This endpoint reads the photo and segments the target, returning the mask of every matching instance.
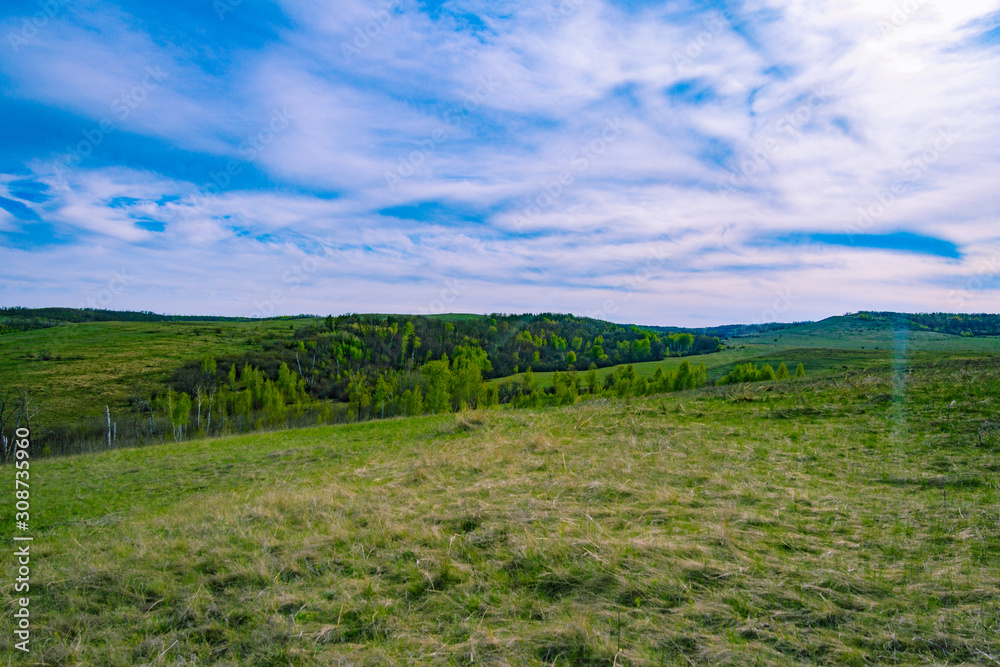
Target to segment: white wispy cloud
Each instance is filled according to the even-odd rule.
[[[7,104],[61,113],[24,129],[40,138],[10,144],[3,157],[22,168],[3,177],[44,184],[45,196],[0,207],[7,301],[31,304],[85,300],[106,281],[104,267],[126,266],[136,278],[115,296],[115,307],[235,314],[434,309],[478,311],[570,310],[619,320],[686,324],[766,318],[802,319],[862,308],[922,310],[984,309],[997,294],[997,281],[982,280],[998,247],[995,176],[1000,166],[1000,88],[995,83],[1000,47],[982,40],[986,18],[1000,9],[996,0],[943,3],[757,1],[717,8],[680,1],[633,10],[605,0],[492,3],[454,0],[432,10],[414,1],[328,3],[289,0],[267,10],[277,18],[263,27],[253,7],[238,5],[221,20],[209,7],[172,20],[138,3],[89,2],[55,18],[1,65]],[[87,140],[104,119],[114,128],[78,162],[65,163],[65,150]],[[25,226],[34,210],[59,238],[47,240]],[[30,278],[38,261],[58,267],[56,280]],[[22,23],[12,14],[0,20],[5,35]]]

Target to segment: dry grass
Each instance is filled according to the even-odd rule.
[[[1000,649],[1000,553],[997,448],[978,446],[980,423],[998,412],[1000,381],[996,359],[967,364],[941,363],[910,368],[903,393],[884,369],[775,385],[769,390],[710,389],[630,402],[604,401],[551,410],[468,413],[245,437],[36,463],[42,517],[81,520],[43,530],[36,539],[35,651],[30,660],[39,664],[442,664],[538,665],[785,664],[993,664]],[[112,514],[116,521],[81,521]]]

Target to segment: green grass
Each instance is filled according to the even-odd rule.
[[[841,316],[805,324],[771,333],[732,339],[731,343],[741,343],[751,347],[852,349],[894,351],[902,347],[913,351],[990,353],[1000,351],[1000,337],[965,337],[933,332],[900,330],[894,327],[891,322],[862,320],[855,316]]]
[[[1000,505],[996,434],[979,446],[980,426],[1000,413],[1000,359],[950,359],[943,355],[915,357],[902,365],[856,358],[847,370],[778,383],[709,388],[633,401],[602,400],[542,411],[501,411],[393,420],[201,441],[32,462],[33,655],[16,656],[10,631],[0,634],[5,664],[449,665],[990,664],[1000,651]],[[12,502],[0,504],[0,526],[12,534]],[[5,609],[16,595],[5,581]]]
[[[146,395],[182,364],[206,355],[238,355],[259,349],[259,339],[270,334],[286,333],[316,319],[287,318],[252,322],[106,322],[73,324],[0,336],[0,384],[7,386],[25,385],[32,388],[32,399],[43,424],[75,424],[103,413],[105,404],[122,411],[133,395]],[[692,364],[706,364],[711,377],[721,377],[739,362],[771,363],[775,367],[784,360],[792,370],[801,360],[809,373],[841,370],[843,366],[880,359],[887,362],[899,354],[901,340],[909,353],[1000,354],[1000,338],[968,338],[925,332],[905,332],[902,336],[884,322],[859,320],[855,317],[837,317],[760,336],[732,339],[721,353],[689,357]],[[680,358],[634,365],[640,377],[652,377],[657,367],[677,368]],[[552,373],[535,374],[540,386],[552,386]],[[453,321],[482,316],[463,314],[434,316]],[[598,370],[600,379],[614,371],[613,367]]]
[[[73,423],[83,418],[102,413],[106,404],[114,408],[123,408],[133,393],[148,395],[151,388],[164,381],[184,363],[206,355],[241,354],[255,348],[250,341],[272,332],[285,332],[301,326],[302,320],[267,320],[258,322],[156,322],[152,323],[106,322],[69,324],[0,336],[0,383],[6,386],[24,385],[32,388],[32,399],[47,424]]]
[[[842,316],[805,324],[779,331],[727,340],[725,349],[717,353],[685,357],[694,365],[705,365],[711,378],[720,378],[741,362],[769,363],[775,368],[784,361],[792,372],[798,363],[803,363],[808,373],[838,372],[857,365],[892,364],[894,359],[913,356],[954,357],[1000,355],[1000,337],[964,337],[938,333],[897,330],[884,321],[866,321],[853,316]],[[671,371],[682,362],[680,357],[672,357],[664,360],[633,364],[638,376],[652,378],[658,366]],[[551,387],[553,373],[534,373],[535,380],[543,387]],[[600,380],[616,370],[613,366],[597,370]],[[522,374],[492,380],[496,383],[522,378]]]

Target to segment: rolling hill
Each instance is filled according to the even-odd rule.
[[[606,399],[541,410],[490,410],[263,433],[31,461],[31,554],[31,655],[15,651],[11,632],[0,633],[5,664],[430,665],[988,664],[1000,651],[1000,501],[997,468],[1000,358],[952,358],[952,352],[928,352],[928,357],[898,365],[855,363],[846,370],[781,383],[705,388],[639,399]],[[0,504],[4,535],[14,533],[13,502]],[[15,609],[17,593],[4,586],[4,609]]]

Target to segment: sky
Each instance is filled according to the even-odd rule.
[[[426,0],[176,0],[172,1],[16,0],[0,8],[0,305],[85,307],[253,317],[307,313],[567,312],[619,322],[685,326],[816,319],[862,310],[997,312],[1000,302],[1000,0],[681,1],[615,0]]]

